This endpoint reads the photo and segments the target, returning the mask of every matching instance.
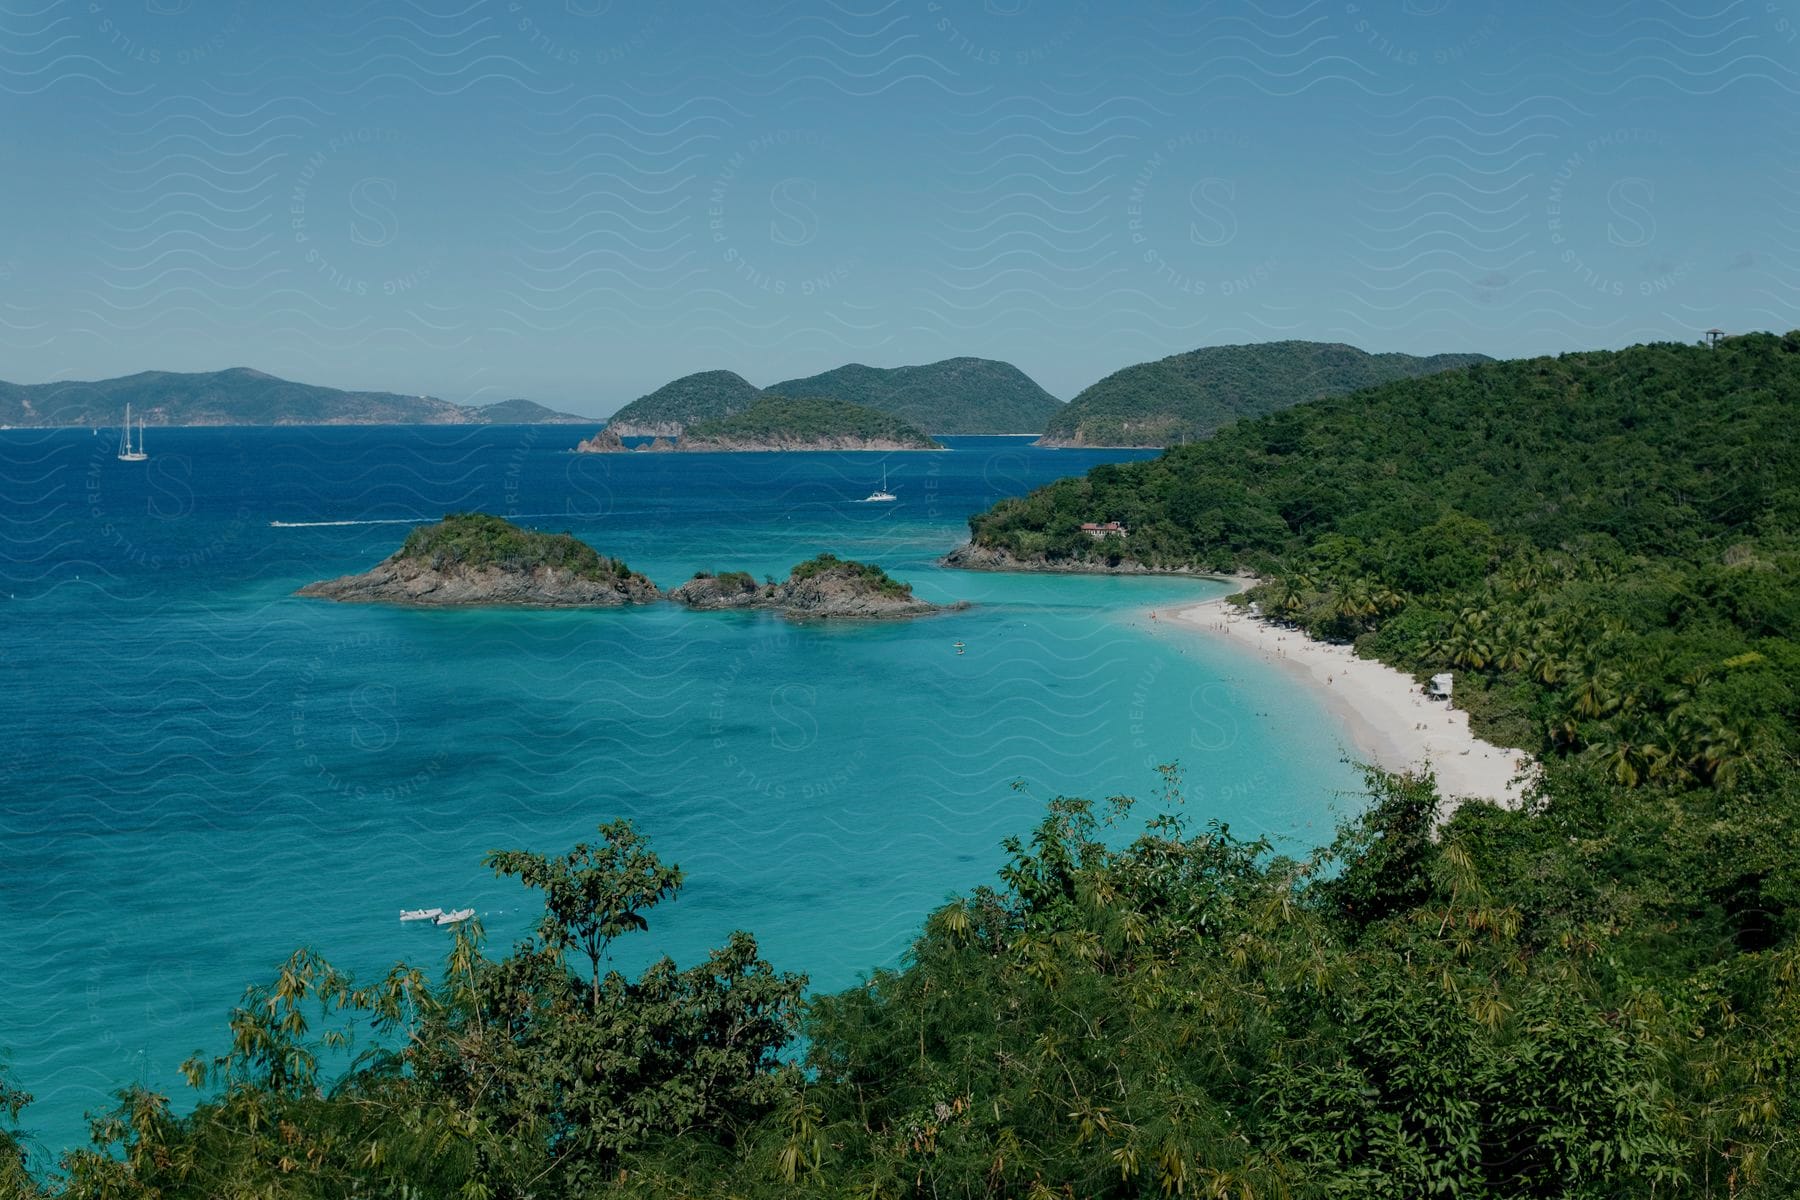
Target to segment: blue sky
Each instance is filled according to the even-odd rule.
[[[0,0],[0,378],[21,382],[246,365],[309,381],[483,402],[518,395],[597,415],[685,372],[725,366],[761,384],[854,361],[890,366],[969,353],[1012,360],[1064,398],[1119,366],[1203,345],[1290,337],[1347,341],[1368,349],[1523,354],[1694,336],[1701,330],[1800,327],[1800,2],[1556,4],[1450,0],[1099,4],[1090,0],[897,0],[731,4],[666,0],[479,0],[270,6],[234,0]]]

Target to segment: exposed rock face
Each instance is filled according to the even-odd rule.
[[[942,566],[968,570],[1023,572],[1141,575],[1145,574],[1210,576],[1214,573],[1185,566],[1153,568],[1135,560],[1123,558],[1113,561],[1104,557],[1077,559],[1018,558],[1006,550],[979,545],[971,542],[959,546],[939,561]]]
[[[626,452],[630,449],[623,444],[620,431],[610,424],[590,438],[582,441],[576,447],[577,453],[607,453]]]
[[[367,572],[314,583],[300,589],[297,595],[342,601],[440,607],[517,606],[538,607],[613,607],[654,602],[661,597],[654,583],[641,575],[598,580],[584,577],[564,568],[542,566],[522,571],[510,571],[500,567],[453,564],[436,569],[427,561],[403,558],[397,552]]]
[[[683,424],[675,421],[651,421],[615,420],[608,427],[608,431],[614,432],[618,437],[639,437],[646,436],[661,439],[679,437],[683,430]]]
[[[641,444],[635,447],[635,451],[656,452],[670,452],[678,449],[677,443],[666,436],[656,436],[653,441],[647,444]]]
[[[797,566],[786,582],[759,585],[748,573],[732,572],[717,576],[699,575],[669,593],[669,598],[696,610],[769,609],[792,618],[837,619],[905,619],[943,611],[947,608],[915,598],[909,586],[896,583],[874,569],[833,559],[826,563],[819,560]]]
[[[698,575],[668,593],[669,599],[694,609],[710,610],[775,607],[772,601],[773,585],[759,585],[749,573],[731,572],[717,576],[706,574]]]

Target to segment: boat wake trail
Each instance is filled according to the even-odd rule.
[[[441,517],[424,516],[403,518],[323,520],[319,521],[290,521],[272,520],[268,523],[270,528],[305,528],[386,525],[412,525],[429,524],[441,519]],[[568,517],[569,513],[508,514],[508,520]]]

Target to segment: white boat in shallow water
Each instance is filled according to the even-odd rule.
[[[440,907],[434,907],[410,910],[401,910],[400,917],[401,922],[414,922],[428,920],[434,920],[442,914],[444,910]]]
[[[472,908],[464,908],[449,912],[440,912],[434,919],[434,924],[440,926],[450,925],[460,923],[473,917],[476,911]]]

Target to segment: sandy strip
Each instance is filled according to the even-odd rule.
[[[1358,751],[1386,770],[1401,771],[1429,764],[1434,769],[1440,794],[1449,799],[1477,797],[1512,806],[1519,802],[1524,786],[1514,778],[1531,760],[1527,752],[1497,747],[1478,738],[1470,730],[1467,714],[1440,701],[1428,700],[1410,676],[1377,662],[1355,657],[1348,646],[1314,641],[1298,631],[1261,621],[1226,603],[1224,597],[1177,609],[1162,609],[1156,614],[1159,621],[1174,618],[1198,631],[1225,639],[1283,668],[1313,687],[1329,708],[1342,718]]]

